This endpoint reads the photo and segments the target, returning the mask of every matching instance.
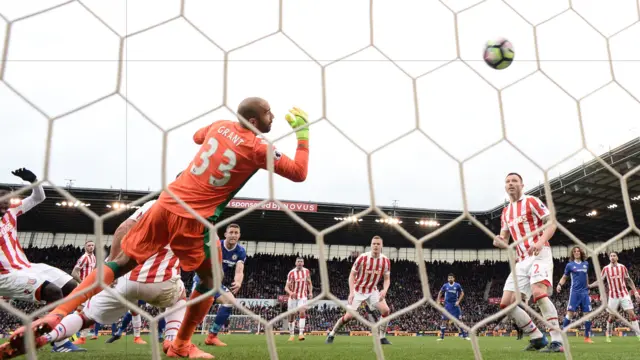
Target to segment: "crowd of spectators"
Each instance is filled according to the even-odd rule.
[[[505,262],[487,261],[481,262],[477,261],[449,263],[437,261],[425,263],[428,277],[428,293],[424,293],[417,264],[407,260],[392,261],[390,289],[386,298],[393,313],[418,302],[424,303],[389,323],[389,329],[414,332],[438,330],[441,322],[441,314],[425,301],[428,296],[435,299],[448,274],[453,273],[463,288],[465,295],[461,305],[463,313],[462,320],[470,326],[499,311],[498,305],[490,302],[489,298],[499,298],[502,293],[502,287],[509,272],[509,265]],[[248,258],[245,267],[245,282],[236,297],[250,299],[276,299],[285,293],[284,288],[287,274],[294,266],[296,256],[257,254]],[[43,262],[70,273],[76,260],[81,256],[82,250],[72,246],[44,248],[26,248],[25,253],[32,262]],[[346,299],[349,291],[347,283],[350,269],[354,261],[354,257],[343,259],[330,259],[327,263],[331,292],[340,299]],[[307,330],[328,330],[344,312],[341,308],[325,304],[309,307],[307,319]],[[246,304],[248,309],[269,321],[286,310],[286,302],[275,301],[275,304]],[[640,277],[640,269],[632,264],[640,264],[640,253],[634,249],[619,253],[620,262],[628,267],[632,278],[637,281]],[[321,292],[321,288],[318,259],[306,255],[304,264],[311,272],[314,296]],[[19,326],[20,320],[15,316],[0,309],[0,332],[6,333]],[[560,316],[564,315],[569,294],[568,283],[560,294],[553,291],[551,298],[556,305]],[[558,282],[563,273],[567,259],[555,259],[554,264],[554,285]],[[10,300],[13,306],[27,313],[34,311],[39,305],[21,301]],[[606,313],[601,313],[594,320],[594,327],[605,327]],[[182,276],[189,293],[194,273],[183,272]],[[345,330],[366,330],[363,325],[355,321],[346,326]],[[493,330],[499,323],[493,322],[484,326],[482,330]],[[607,256],[603,255],[599,258],[601,266],[609,263]],[[225,283],[230,285],[234,274],[226,274]],[[286,329],[286,323],[279,322],[274,329]],[[590,282],[596,279],[591,265],[589,276]],[[594,310],[601,303],[595,298],[591,303]],[[234,315],[244,314],[239,310],[234,309]],[[597,290],[593,290],[591,295],[597,295]],[[215,314],[215,306],[209,313]],[[366,317],[365,311],[361,309],[361,313]],[[153,309],[152,314],[158,313]]]

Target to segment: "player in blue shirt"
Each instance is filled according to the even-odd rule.
[[[556,290],[560,293],[563,286],[569,277],[571,278],[571,285],[567,312],[562,325],[563,328],[568,325],[579,307],[583,313],[588,313],[592,311],[588,285],[588,275],[589,265],[586,261],[586,255],[580,247],[576,246],[572,248],[570,257],[572,260],[565,266],[564,274],[558,283]],[[590,337],[592,322],[589,320],[584,323],[585,329],[585,343],[594,343]]]
[[[233,294],[237,294],[242,285],[244,274],[244,264],[246,260],[246,249],[238,243],[240,236],[240,226],[236,224],[231,224],[227,226],[225,233],[225,239],[220,240],[222,251],[223,271],[225,274],[231,271],[235,271],[234,275],[234,279],[230,289]],[[232,313],[233,304],[224,303],[220,306],[216,315],[214,323],[210,327],[208,335],[205,341],[205,345],[226,346],[218,337],[218,333],[225,324]],[[193,288],[194,290],[200,281],[196,273],[193,282]],[[229,291],[223,284],[222,289],[227,292]],[[222,294],[216,293],[215,297],[216,299]]]
[[[460,320],[461,310],[459,305],[464,296],[464,292],[460,284],[455,281],[455,275],[451,273],[448,276],[448,282],[441,287],[436,300],[439,303],[442,296],[444,293],[444,306],[448,313]],[[436,341],[443,341],[449,319],[443,313],[442,318],[440,336]],[[459,328],[459,335],[468,340],[470,339],[464,330]]]

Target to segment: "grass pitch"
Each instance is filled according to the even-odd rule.
[[[287,342],[288,336],[276,336],[276,342],[279,358],[283,360],[294,359],[299,360],[329,359],[348,360],[375,359],[371,337],[336,336],[334,343],[330,345],[324,344],[325,337],[315,336],[308,336],[305,342]],[[392,345],[384,346],[385,359],[398,360],[402,359],[459,360],[474,359],[471,342],[455,337],[448,337],[442,342],[437,342],[435,337],[391,337]],[[149,345],[133,345],[133,337],[129,335],[112,344],[103,343],[109,336],[101,336],[99,340],[88,340],[84,346],[88,351],[84,353],[50,353],[50,345],[38,351],[38,359],[70,359],[113,360],[118,359],[135,360],[150,359],[150,338],[143,336]],[[612,343],[604,343],[604,337],[594,337],[594,344],[584,344],[581,338],[571,338],[570,344],[574,360],[616,360],[637,358],[640,348],[640,342],[634,337],[614,337]],[[200,348],[213,354],[220,360],[238,360],[269,359],[265,335],[221,335],[221,339],[230,346],[222,348],[204,346],[204,336],[196,335],[193,340]],[[564,354],[548,354],[525,352],[521,350],[528,344],[526,339],[518,341],[513,337],[479,337],[481,351],[484,359],[536,359],[545,358],[564,359]],[[27,359],[23,356],[19,359]]]

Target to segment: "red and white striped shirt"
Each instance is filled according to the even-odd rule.
[[[291,284],[291,291],[296,295],[296,299],[307,299],[308,291],[308,282],[310,278],[310,271],[306,268],[303,267],[300,271],[296,267],[288,273],[287,278],[287,283]]]
[[[95,254],[84,253],[78,260],[75,267],[80,269],[79,277],[81,281],[85,279],[96,267],[96,259]]]
[[[540,229],[544,226],[543,218],[551,214],[548,209],[537,197],[527,195],[523,195],[518,201],[510,203],[503,209],[501,220],[501,230],[507,230],[508,229],[514,242],[518,241],[532,235],[516,247],[516,254],[519,261],[523,260],[529,257],[528,251],[539,239],[543,232]],[[548,241],[545,246],[549,246]]]
[[[143,264],[139,265],[130,272],[125,275],[125,278],[134,281],[144,283],[160,283],[180,275],[179,262],[178,257],[174,254],[169,245],[167,246],[146,260]],[[128,218],[136,222],[140,217],[149,210],[156,200],[152,200],[147,202],[139,209]]]
[[[627,269],[624,265],[618,263],[614,266],[611,264],[607,265],[603,268],[601,272],[601,276],[606,279],[609,286],[609,290],[608,295],[609,298],[623,298],[629,295],[626,284],[626,279],[629,275]]]
[[[355,284],[355,291],[364,294],[370,293],[377,289],[378,282],[382,279],[384,274],[390,274],[390,260],[385,255],[381,254],[376,258],[372,257],[371,252],[366,252],[357,257],[353,265],[351,271],[356,273]]]
[[[17,225],[18,216],[22,215],[40,203],[45,200],[45,194],[42,186],[37,186],[32,190],[32,194],[28,197],[23,199],[21,203],[8,209],[0,221],[0,274],[6,274],[13,271],[30,268],[31,265],[24,252],[18,240]]]

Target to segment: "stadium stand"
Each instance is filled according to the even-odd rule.
[[[243,299],[272,299],[273,303],[260,302],[245,304],[250,310],[270,320],[286,309],[286,303],[277,300],[282,294],[287,272],[294,267],[295,255],[305,256],[305,266],[311,270],[315,287],[320,286],[318,260],[313,253],[315,238],[280,210],[268,208],[252,212],[239,221],[242,227],[242,242],[247,248],[249,257],[245,269],[245,283],[237,297]],[[143,191],[66,188],[79,202],[71,204],[51,187],[45,187],[47,201],[20,218],[20,242],[31,262],[44,262],[70,273],[85,240],[95,239],[93,221],[79,210],[77,206],[90,206],[99,216],[118,206],[136,208],[131,203],[150,193]],[[493,249],[489,238],[476,227],[465,221],[425,244],[425,260],[433,298],[449,272],[454,272],[465,291],[463,322],[472,324],[499,310],[494,298],[501,296],[503,282],[509,271],[505,250]],[[558,220],[592,249],[628,228],[619,178],[610,172],[597,160],[550,180]],[[343,300],[348,296],[347,277],[354,256],[367,249],[363,246],[375,234],[385,238],[385,251],[392,260],[392,284],[388,298],[393,311],[423,299],[413,249],[402,235],[389,227],[374,221],[377,216],[371,215],[329,234],[326,238],[331,292]],[[288,202],[299,216],[317,229],[324,229],[352,214],[365,210],[366,206],[337,204]],[[384,212],[403,220],[401,226],[417,239],[437,229],[416,224],[422,219],[437,219],[441,226],[461,215],[456,211],[381,207]],[[388,324],[391,330],[421,332],[437,330],[440,324],[440,313],[426,305]],[[623,175],[640,164],[640,138],[600,155],[606,163]],[[632,279],[639,280],[640,240],[637,235],[629,235],[611,246],[612,250],[620,251],[620,262],[630,268]],[[308,313],[307,331],[328,329],[343,311],[325,303],[314,307]],[[558,231],[553,239],[555,264],[554,283],[560,278],[572,241]],[[497,233],[499,227],[501,205],[490,210],[470,214]],[[633,214],[640,214],[640,176],[633,176],[627,182]],[[19,324],[19,319],[0,310],[0,333],[6,334]],[[223,216],[228,217],[259,201],[254,199],[235,199]],[[106,246],[110,243],[110,235],[131,211],[127,211],[105,222]],[[551,296],[562,316],[565,312],[568,291]],[[38,305],[13,302],[17,307],[27,312],[33,311]],[[607,315],[603,312],[594,321],[594,329],[602,327]],[[528,191],[546,201],[543,186]],[[353,322],[343,330],[365,330],[359,323]],[[189,289],[193,273],[183,273],[183,279]],[[0,184],[4,188],[15,190],[21,186],[13,184]],[[599,297],[592,292],[593,307],[599,306]],[[609,263],[605,255],[600,253],[600,264]],[[484,331],[492,331],[498,324],[486,325]],[[587,213],[596,209],[599,215],[588,217]],[[615,203],[619,204],[614,209],[608,206]]]

